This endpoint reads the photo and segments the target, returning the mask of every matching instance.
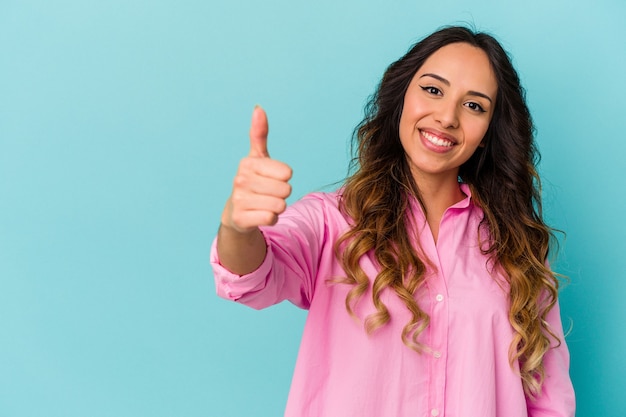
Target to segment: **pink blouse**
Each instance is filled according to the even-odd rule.
[[[429,348],[425,353],[416,353],[401,342],[401,331],[410,318],[408,310],[392,290],[386,290],[381,297],[391,313],[391,321],[369,336],[361,324],[348,315],[344,304],[349,285],[331,284],[326,280],[345,275],[333,252],[333,243],[348,229],[348,221],[337,209],[338,193],[317,193],[309,195],[289,207],[275,226],[262,228],[268,247],[267,255],[262,265],[251,274],[240,276],[231,273],[220,265],[215,242],[212,247],[211,258],[218,295],[259,309],[287,300],[301,308],[309,310],[285,413],[289,417],[321,416],[328,417],[520,417],[531,416],[572,417],[575,412],[574,390],[569,375],[569,354],[564,339],[558,304],[549,312],[548,323],[563,343],[547,352],[544,359],[546,376],[541,395],[533,402],[525,396],[516,363],[513,369],[509,366],[508,351],[513,332],[508,320],[507,288],[502,278],[488,273],[487,259],[478,248],[478,227],[483,212],[472,204],[468,187],[462,185],[467,198],[447,209],[441,221],[437,245],[418,203],[413,206],[422,250],[435,266],[428,271],[425,286],[417,296],[418,304],[431,318],[430,324],[418,339]],[[369,291],[357,305],[355,311],[361,320],[375,311]],[[377,274],[373,254],[361,259],[361,265],[371,278]]]

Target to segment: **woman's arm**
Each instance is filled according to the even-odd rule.
[[[292,175],[292,169],[282,162],[270,159],[267,149],[268,122],[265,112],[258,105],[253,112],[250,133],[250,154],[242,159],[233,183],[233,191],[224,208],[217,240],[217,247],[221,265],[235,274],[244,275],[256,270],[261,264],[266,254],[266,244],[258,226],[275,224],[279,216],[286,208],[286,198],[291,194],[291,187],[288,182]]]
[[[527,404],[529,417],[574,417],[575,413],[575,395],[571,379],[569,373],[569,364],[570,360],[569,353],[565,340],[560,314],[558,301],[547,315],[546,320],[550,326],[551,330],[556,334],[561,342],[558,346],[553,345],[544,356],[545,377],[542,388],[541,394],[534,400],[528,399]]]

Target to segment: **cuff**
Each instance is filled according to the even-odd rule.
[[[217,249],[217,236],[212,242],[210,254],[210,261],[213,271],[217,293],[220,297],[234,301],[238,301],[241,297],[247,293],[258,290],[264,286],[271,269],[272,261],[274,257],[271,242],[269,242],[264,232],[263,235],[266,245],[266,254],[262,263],[256,270],[244,275],[235,274],[227,269],[220,263],[219,256]]]

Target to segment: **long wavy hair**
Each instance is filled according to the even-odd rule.
[[[543,358],[553,339],[558,344],[560,340],[547,324],[546,316],[557,301],[558,279],[546,265],[554,231],[543,222],[539,178],[535,167],[540,158],[534,142],[534,129],[519,78],[506,52],[492,36],[462,27],[447,27],[432,34],[416,44],[400,59],[388,67],[376,91],[366,106],[364,119],[355,129],[353,140],[354,159],[340,199],[340,210],[353,221],[350,229],[335,244],[335,253],[347,276],[336,281],[353,285],[345,300],[347,311],[354,316],[354,306],[371,286],[373,303],[377,311],[364,319],[366,332],[372,332],[390,321],[390,313],[381,299],[381,293],[387,288],[393,290],[406,306],[412,317],[402,330],[401,340],[411,348],[421,353],[425,348],[418,340],[418,336],[429,324],[429,317],[416,302],[416,294],[423,285],[429,262],[413,244],[415,236],[411,236],[411,201],[417,199],[425,210],[399,138],[399,125],[405,94],[412,78],[429,56],[445,45],[462,42],[482,49],[488,57],[497,80],[498,89],[493,116],[484,138],[483,144],[459,170],[459,178],[471,188],[473,203],[485,212],[479,228],[482,251],[509,282],[509,321],[515,333],[509,351],[510,366],[518,361],[525,393],[532,398],[540,392],[544,376]],[[372,283],[359,264],[359,258],[373,251],[380,268]]]

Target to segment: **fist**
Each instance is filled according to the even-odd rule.
[[[233,189],[222,216],[222,225],[243,233],[251,232],[261,225],[272,225],[276,223],[279,214],[287,208],[286,198],[291,194],[291,187],[288,181],[292,178],[292,170],[288,165],[282,162],[271,159],[267,149],[268,125],[267,116],[263,109],[257,106],[253,112],[250,131],[250,154],[241,160],[233,184]]]

